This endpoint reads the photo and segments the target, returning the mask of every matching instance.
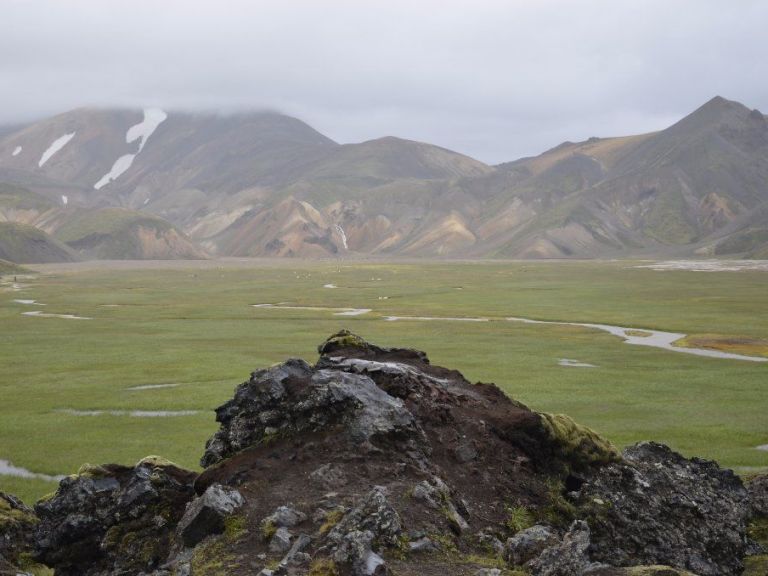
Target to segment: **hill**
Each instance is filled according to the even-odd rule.
[[[32,226],[53,236],[69,248],[71,254],[88,259],[177,259],[206,257],[205,253],[170,223],[154,215],[122,208],[89,208],[68,203],[57,203],[40,194],[18,186],[0,184],[0,221],[11,222]],[[17,242],[24,242],[24,236],[18,235]]]
[[[0,259],[22,264],[29,263],[64,262],[72,261],[77,259],[73,252],[65,245],[38,228],[24,224],[13,222],[0,222]]]
[[[0,276],[4,275],[13,274],[18,274],[27,273],[28,270],[9,261],[0,259]]]
[[[38,202],[90,210],[118,207],[156,216],[167,221],[213,255],[335,257],[350,255],[547,258],[552,257],[700,256],[763,257],[768,251],[768,125],[764,114],[718,96],[670,127],[656,133],[564,143],[542,154],[493,167],[434,145],[390,137],[341,146],[297,119],[274,113],[196,114],[157,110],[77,110],[25,126],[0,138],[0,180],[28,189]]]
[[[103,208],[79,210],[65,217],[56,225],[54,236],[86,259],[189,259],[206,258],[204,252],[191,243],[187,237],[166,221],[155,216],[121,208]]]

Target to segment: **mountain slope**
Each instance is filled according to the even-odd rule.
[[[168,254],[191,253],[188,245],[182,250],[183,234],[214,255],[328,257],[362,254],[455,257],[742,256],[766,254],[768,220],[768,122],[760,112],[718,96],[669,128],[656,133],[564,143],[542,154],[493,167],[437,146],[390,137],[340,146],[297,119],[273,113],[226,115],[166,112],[159,110],[77,110],[24,127],[0,138],[0,181],[13,182],[30,190],[19,208],[4,208],[0,189],[0,218],[36,224],[53,233],[60,224],[62,209],[91,211],[118,207],[164,218],[181,232],[167,244]],[[83,253],[99,256],[122,252],[115,244],[105,252],[90,248]]]
[[[76,254],[80,257],[102,259],[177,259],[206,257],[206,253],[170,223],[154,215],[122,208],[89,208],[73,205],[59,205],[43,196],[21,187],[0,183],[0,221],[28,225],[53,236],[66,246],[70,255]],[[21,244],[29,241],[31,235],[17,233],[14,252],[22,254]]]
[[[187,237],[166,221],[158,217],[121,208],[104,208],[91,210],[81,210],[67,215],[55,228],[54,236],[82,256],[89,259],[188,259],[205,258],[204,252],[192,244]]]
[[[707,251],[710,244],[744,227],[755,210],[768,200],[768,124],[762,114],[718,96],[676,124],[661,132],[630,138],[591,141],[577,145],[567,145],[536,158],[501,167],[506,170],[527,171],[529,175],[511,190],[537,209],[537,216],[501,249],[502,255],[522,255],[537,246],[549,256],[596,255],[626,252],[648,254]]]
[[[14,274],[18,274],[27,273],[28,270],[11,262],[6,260],[0,259],[0,275]]]
[[[0,259],[20,264],[33,263],[62,262],[72,261],[77,259],[73,252],[66,246],[43,231],[32,226],[13,222],[0,222]]]

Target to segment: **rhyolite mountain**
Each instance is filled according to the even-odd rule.
[[[757,540],[765,540],[768,523],[768,476],[758,476],[745,487],[740,477],[710,461],[685,458],[660,443],[644,442],[619,452],[608,441],[564,415],[541,414],[506,396],[494,384],[470,383],[459,372],[432,365],[424,351],[379,347],[343,330],[321,344],[315,365],[296,358],[254,372],[215,413],[220,426],[202,451],[202,473],[184,470],[155,455],[132,465],[87,465],[61,481],[56,491],[30,508],[10,495],[0,494],[0,574],[18,574],[14,565],[40,562],[54,569],[55,576],[219,576],[249,574],[261,576],[513,576],[724,576],[763,575],[767,557]]]
[[[36,227],[16,222],[0,222],[0,261],[4,261],[16,263],[35,263],[68,262],[78,259],[70,248]]]
[[[293,256],[320,257],[352,255],[529,258],[653,256],[703,256],[764,257],[768,254],[768,122],[762,113],[717,96],[669,128],[650,134],[563,143],[539,156],[493,166],[436,146],[391,137],[340,146],[301,121],[275,113],[206,114],[139,110],[80,109],[0,134],[0,180],[68,210],[120,208],[164,219],[183,238],[197,247],[179,251],[177,238],[169,242],[168,257],[231,256]],[[124,256],[108,250],[112,257],[155,257],[127,250]],[[100,250],[85,250],[83,257],[102,257]]]
[[[183,233],[165,220],[152,214],[118,207],[89,208],[58,204],[45,196],[20,187],[0,183],[0,257],[18,263],[66,262],[81,259],[155,259],[206,258],[206,253]]]

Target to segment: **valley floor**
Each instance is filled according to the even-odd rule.
[[[301,261],[224,259],[203,261],[93,262],[34,266],[40,274],[4,278],[0,290],[0,488],[31,500],[53,489],[56,476],[73,472],[84,462],[132,463],[149,454],[158,454],[193,468],[206,440],[216,428],[213,411],[252,370],[278,362],[299,351],[309,362],[316,359],[316,344],[343,326],[377,343],[402,345],[428,350],[434,363],[457,367],[472,381],[495,382],[513,397],[538,410],[567,413],[622,445],[648,438],[664,442],[688,455],[712,458],[743,473],[768,468],[767,433],[768,363],[700,356],[633,344],[603,330],[563,322],[624,326],[635,340],[654,330],[686,335],[685,345],[756,357],[768,357],[768,274],[763,263],[752,267],[650,266],[648,261],[466,262]],[[535,323],[507,321],[512,317],[553,322]]]

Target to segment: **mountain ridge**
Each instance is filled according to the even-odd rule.
[[[538,155],[493,166],[441,147],[391,136],[350,144],[338,144],[297,119],[272,112],[222,114],[82,108],[34,123],[0,138],[0,178],[69,209],[125,208],[164,219],[212,255],[328,257],[360,256],[540,258],[658,256],[753,256],[766,251],[764,207],[768,201],[768,123],[764,114],[718,95],[665,130],[637,135],[564,142]]]

